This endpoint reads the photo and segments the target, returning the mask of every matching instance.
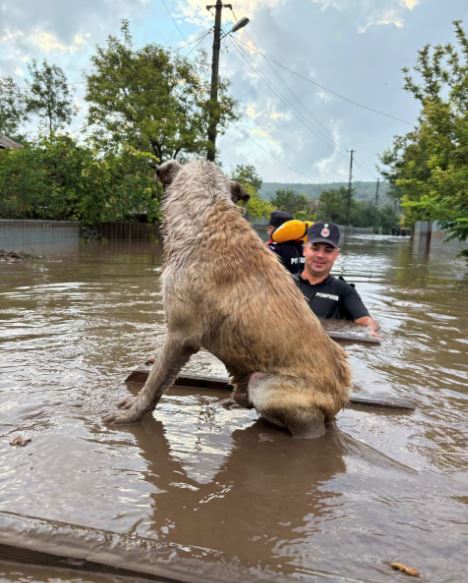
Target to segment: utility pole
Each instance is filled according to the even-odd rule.
[[[350,152],[350,160],[349,175],[347,195],[346,212],[346,225],[345,234],[349,236],[350,226],[351,202],[352,198],[352,175],[353,161],[353,157],[355,150],[351,149]]]
[[[374,206],[374,232],[377,233],[378,231],[378,208],[379,196],[380,178],[378,178],[376,184],[376,188]]]
[[[207,10],[215,8],[215,19],[213,39],[212,66],[211,82],[209,108],[208,146],[207,159],[211,161],[215,161],[216,149],[217,124],[219,115],[218,110],[218,81],[219,59],[221,40],[221,31],[222,9],[224,7],[233,9],[231,4],[223,4],[221,0],[216,0],[216,5],[206,5]]]

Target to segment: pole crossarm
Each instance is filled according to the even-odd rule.
[[[245,17],[236,23],[231,31],[221,36],[221,32],[222,8],[232,8],[232,4],[223,4],[221,0],[217,0],[216,4],[206,5],[207,10],[215,9],[215,21],[213,31],[213,45],[210,92],[209,107],[208,114],[209,118],[208,125],[208,138],[207,159],[211,161],[215,161],[216,151],[216,147],[217,127],[219,119],[218,94],[218,87],[219,81],[218,77],[221,40],[225,36],[245,26],[250,20]]]

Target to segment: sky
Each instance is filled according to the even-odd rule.
[[[222,29],[227,33],[238,19],[246,16],[251,20],[246,27],[222,39],[219,73],[231,81],[230,93],[238,102],[239,118],[217,142],[220,162],[228,174],[239,164],[251,164],[265,182],[331,182],[348,180],[350,151],[354,149],[353,180],[377,180],[379,155],[392,144],[393,137],[410,131],[417,121],[419,104],[403,87],[402,67],[416,65],[418,51],[426,44],[455,43],[452,20],[468,21],[468,2],[464,0],[231,0],[232,8],[223,8]],[[91,71],[90,58],[98,46],[104,46],[109,33],[118,35],[122,19],[129,19],[135,48],[154,42],[195,60],[199,47],[211,54],[214,11],[206,8],[207,0],[0,0],[0,77],[11,76],[23,87],[28,79],[27,63],[32,59],[49,61],[62,67],[73,90],[75,106],[79,112],[72,129],[79,135],[86,113],[84,73]]]

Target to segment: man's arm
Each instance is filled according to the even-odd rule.
[[[379,336],[380,325],[378,323],[369,313],[367,309],[355,288],[349,285],[348,292],[343,299],[345,307],[352,321],[356,324],[362,326],[367,326],[371,336]]]
[[[355,324],[368,327],[370,335],[379,337],[380,326],[374,318],[370,316],[365,316],[354,320]]]

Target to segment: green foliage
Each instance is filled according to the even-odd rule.
[[[253,218],[260,218],[269,216],[269,215],[274,208],[271,204],[260,197],[259,190],[263,182],[252,165],[238,165],[230,177],[239,182],[250,196],[250,199],[247,204],[246,207],[248,215]]]
[[[71,95],[65,74],[61,68],[55,65],[50,65],[45,59],[40,68],[34,59],[28,66],[29,73],[32,77],[28,96],[26,98],[26,112],[36,113],[46,122],[48,130],[49,136],[71,121],[73,111],[71,103]]]
[[[319,198],[317,210],[317,220],[328,221],[339,224],[346,224],[347,220],[346,213],[348,195],[347,197],[347,190],[344,186],[338,189],[332,189],[322,192]]]
[[[151,221],[159,219],[162,190],[154,180],[154,166],[165,159],[205,153],[207,148],[209,64],[202,53],[195,64],[156,45],[148,45],[138,50],[133,50],[128,23],[123,22],[121,39],[109,35],[106,47],[98,48],[92,59],[94,69],[87,79],[87,98],[90,104],[89,123],[94,129],[94,136],[81,143],[56,131],[71,119],[70,94],[64,73],[61,69],[44,61],[40,68],[34,60],[29,67],[32,80],[26,102],[26,112],[34,112],[47,121],[48,135],[20,149],[0,151],[0,212],[2,217],[78,220],[90,226],[98,222],[134,220],[138,217]],[[17,127],[22,115],[17,89],[7,79],[0,84],[0,122],[8,134]],[[235,118],[233,101],[227,94],[227,83],[221,79],[219,89],[219,118],[218,133],[223,133],[229,121]],[[261,216],[269,212],[270,206],[258,196],[255,180],[247,186],[252,198],[247,209],[253,216]]]
[[[253,165],[237,165],[232,175],[232,179],[237,181],[243,185],[250,184],[258,193],[262,186],[262,180]]]
[[[342,187],[347,187],[347,183],[343,182],[321,183],[283,183],[263,182],[261,189],[261,196],[268,200],[274,198],[278,190],[293,190],[301,193],[313,200],[317,200],[322,192],[339,189]],[[375,196],[376,182],[353,181],[353,196],[358,200],[366,200],[370,202],[374,201]],[[381,182],[379,201],[382,206],[392,202],[391,190],[392,186],[386,182]]]
[[[208,106],[206,76],[209,70],[205,55],[201,54],[195,67],[189,60],[177,56],[156,44],[149,44],[138,50],[133,49],[128,22],[124,21],[121,30],[123,38],[108,36],[106,47],[97,47],[97,53],[91,58],[95,69],[87,78],[87,100],[90,104],[88,122],[97,129],[95,134],[96,142],[107,149],[109,143],[115,145],[126,144],[142,151],[150,151],[160,161],[183,155],[206,152],[207,146]],[[233,100],[226,95],[226,83],[221,82],[219,89],[219,121],[218,132],[222,133],[230,120],[234,119]]]
[[[313,205],[311,200],[306,195],[297,193],[291,189],[279,189],[276,193],[275,197],[271,200],[272,205],[277,209],[283,210],[288,212],[297,218],[306,219],[310,219],[313,214]]]
[[[70,136],[52,136],[20,149],[0,151],[0,211],[2,217],[68,220],[79,220],[86,224],[93,224],[97,222],[130,220],[138,214],[146,214],[149,220],[154,220],[159,214],[159,192],[153,178],[153,173],[147,163],[147,156],[143,157],[126,147],[119,154],[109,150],[105,156],[99,156],[89,147],[78,145]]]
[[[34,216],[33,209],[47,199],[48,189],[47,174],[41,163],[41,159],[34,148],[26,147],[12,150],[6,149],[0,151],[0,218],[30,218]]]
[[[392,233],[399,223],[399,217],[390,204],[383,207],[376,207],[372,202],[356,200],[353,195],[351,199],[350,210],[350,223],[356,227],[372,227],[377,231],[386,234]],[[317,213],[317,219],[344,225],[347,221],[347,213],[348,195],[347,188],[342,187],[338,189],[331,189],[322,193],[319,199]]]
[[[422,107],[417,127],[406,135],[396,137],[391,148],[380,157],[386,166],[382,173],[397,187],[405,213],[406,222],[411,223],[417,220],[439,220],[452,238],[465,240],[468,236],[468,70],[466,61],[468,53],[468,42],[460,21],[455,21],[454,26],[459,46],[459,50],[450,44],[433,46],[427,45],[419,51],[418,60],[412,76],[409,69],[404,69],[405,89],[421,102]]]
[[[1,133],[13,139],[18,137],[19,127],[24,120],[26,115],[25,110],[24,96],[17,85],[10,77],[0,78],[0,133]]]
[[[391,234],[395,229],[399,229],[400,225],[400,216],[394,209],[393,205],[386,205],[383,207],[379,207],[376,211],[376,220],[375,224],[378,231],[384,234]]]

